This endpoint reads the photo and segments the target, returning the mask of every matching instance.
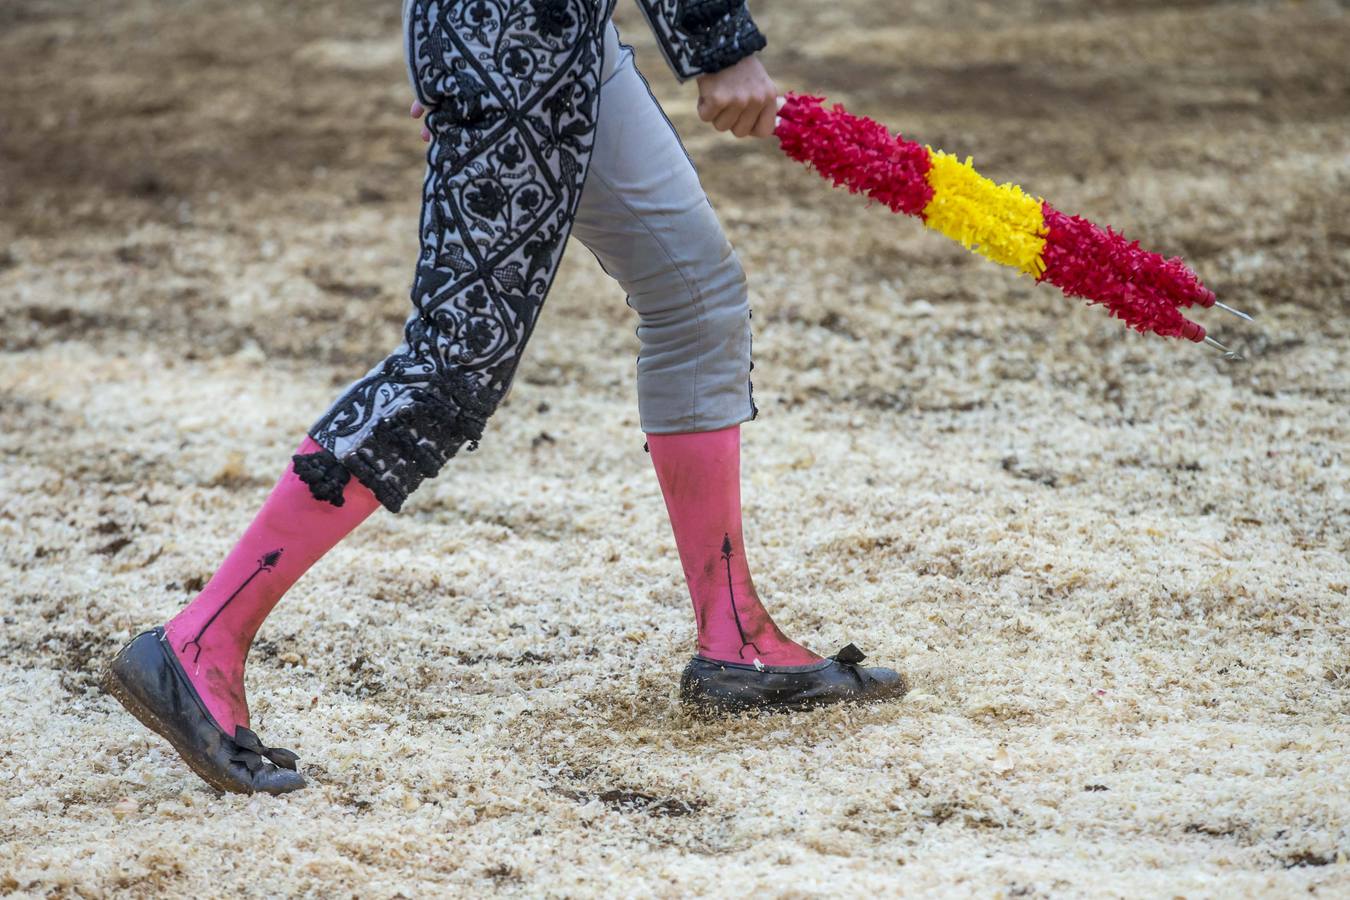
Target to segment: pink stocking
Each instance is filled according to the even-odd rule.
[[[756,659],[767,665],[804,665],[821,658],[787,638],[775,625],[755,592],[745,555],[740,500],[740,428],[736,426],[712,432],[648,436],[648,445],[666,503],[696,615],[699,656],[716,661],[752,664]]]
[[[244,690],[244,670],[247,653],[260,625],[283,595],[315,562],[380,506],[372,493],[354,479],[345,486],[342,506],[315,499],[306,483],[296,475],[293,464],[288,467],[247,530],[203,591],[164,627],[171,647],[218,725],[232,735],[236,725],[249,726],[249,712]],[[296,454],[313,454],[322,449],[307,436]]]

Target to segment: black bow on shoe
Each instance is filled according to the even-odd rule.
[[[844,665],[855,666],[866,659],[865,655],[855,644],[850,643],[835,654],[833,657],[836,661]]]
[[[866,659],[866,655],[853,643],[849,643],[832,657],[841,667],[847,670],[858,679],[860,683],[864,685],[876,680],[868,670],[860,665]]]
[[[263,756],[281,768],[295,771],[299,756],[293,752],[282,748],[270,748],[262,744],[257,735],[249,729],[241,725],[236,727],[233,740],[237,749],[231,757],[231,761],[244,765],[252,775],[264,767]]]

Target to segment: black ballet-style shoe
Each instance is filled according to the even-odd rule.
[[[162,627],[138,635],[116,655],[103,676],[102,687],[140,721],[169,742],[188,766],[211,786],[221,791],[249,794],[256,792],[279,794],[304,788],[306,781],[296,768],[298,757],[289,750],[265,747],[252,731],[239,725],[232,737],[216,724],[169,646]]]
[[[909,689],[903,675],[889,668],[860,666],[866,656],[851,642],[833,656],[815,663],[798,666],[751,665],[710,660],[695,656],[686,667],[681,677],[681,700],[698,708],[724,712],[740,712],[754,709],[792,711],[845,702],[868,703],[901,698]]]

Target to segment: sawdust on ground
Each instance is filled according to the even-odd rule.
[[[1191,261],[1225,300],[1260,315],[1254,326],[1208,313],[1202,321],[1249,356],[1238,366],[1198,347],[1146,338],[822,184],[762,143],[734,142],[700,126],[629,3],[618,20],[688,145],[752,279],[759,421],[745,429],[748,536],[758,582],[784,627],[826,653],[850,641],[907,671],[915,690],[902,704],[723,722],[691,718],[673,699],[693,623],[633,404],[634,322],[621,293],[582,250],[570,252],[512,395],[479,452],[459,458],[397,517],[379,513],[300,583],[265,627],[249,672],[256,727],[268,740],[299,750],[314,786],[288,798],[216,796],[96,687],[97,670],[122,641],[188,601],[246,524],[304,430],[337,389],[393,347],[405,312],[420,174],[392,0],[273,3],[10,0],[0,9],[0,608],[3,612],[0,893],[64,896],[233,893],[392,896],[492,890],[526,896],[907,893],[992,896],[1346,896],[1350,506],[1347,502],[1350,28],[1339,3],[974,0],[757,4],[781,85],[827,94],[1046,197]]]

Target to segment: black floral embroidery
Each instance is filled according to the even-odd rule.
[[[614,0],[469,0],[460,4],[414,0],[408,23],[411,62],[419,93],[431,108],[426,121],[432,133],[421,219],[421,250],[411,295],[414,312],[405,323],[403,344],[343,394],[310,430],[311,437],[393,511],[464,446],[474,450],[488,420],[508,389],[562,255],[585,179],[596,121],[602,43]],[[311,492],[330,494],[335,483],[324,459],[314,461]]]
[[[567,0],[531,0],[541,33],[550,37],[560,37],[575,25],[575,19],[567,10],[568,5]]]
[[[480,28],[492,21],[495,5],[487,0],[472,0],[466,5],[465,20],[476,28]]]
[[[465,295],[464,301],[464,305],[471,310],[482,310],[488,308],[489,302],[486,291],[481,284],[475,284],[469,288]]]
[[[466,328],[465,339],[471,354],[479,353],[492,342],[492,329],[480,320],[472,323]]]
[[[677,77],[682,80],[719,71],[764,48],[768,44],[755,25],[744,0],[636,0],[651,26],[664,56]]]
[[[496,183],[488,182],[471,191],[467,194],[468,208],[476,214],[488,218],[496,218],[505,206],[505,193]]]
[[[512,48],[502,57],[502,65],[511,76],[518,79],[526,77],[533,67],[533,58],[529,52],[521,48]]]

